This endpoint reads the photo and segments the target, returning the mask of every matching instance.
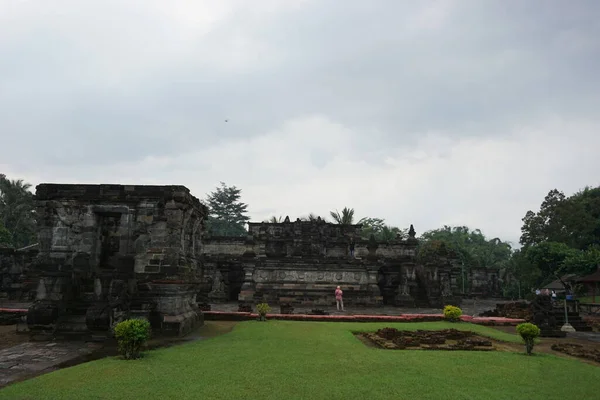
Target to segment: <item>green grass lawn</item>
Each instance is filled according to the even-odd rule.
[[[600,293],[598,293],[595,297],[595,298],[592,296],[587,296],[578,298],[576,299],[583,303],[600,303]]]
[[[213,338],[149,352],[142,360],[130,361],[108,358],[61,370],[0,390],[0,399],[77,399],[270,399],[447,399],[500,400],[521,399],[594,399],[600,392],[600,368],[577,361],[541,354],[529,357],[518,353],[501,352],[431,351],[395,351],[369,348],[353,336],[352,330],[365,331],[390,326],[402,329],[439,329],[453,327],[475,331],[501,340],[519,342],[519,337],[482,326],[441,322],[425,323],[342,323],[269,321],[265,323],[251,321],[238,324],[232,332]]]

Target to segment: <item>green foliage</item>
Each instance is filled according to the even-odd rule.
[[[12,236],[12,234],[6,229],[1,221],[0,222],[0,247],[13,247]]]
[[[362,225],[361,236],[364,239],[369,239],[372,234],[378,242],[383,242],[393,240],[398,237],[402,238],[407,236],[407,229],[402,230],[396,227],[385,224],[384,219],[379,218],[363,217],[357,223]]]
[[[130,319],[118,323],[114,328],[114,333],[118,343],[119,352],[123,355],[125,359],[136,359],[140,357],[140,350],[149,338],[151,333],[150,324],[147,320],[137,319]]]
[[[0,240],[7,242],[17,248],[26,246],[35,243],[36,237],[36,224],[34,206],[34,196],[30,191],[31,185],[20,180],[8,180],[5,175],[0,174]]]
[[[527,247],[524,250],[529,262],[540,270],[542,279],[547,280],[562,272],[562,266],[567,258],[575,256],[577,251],[564,243],[556,242],[541,242],[541,243]]]
[[[538,212],[528,211],[523,219],[522,234],[520,241],[523,246],[522,253],[534,269],[540,271],[536,280],[536,285],[552,281],[558,277],[569,273],[581,275],[586,275],[594,271],[600,263],[600,187],[588,188],[567,197],[561,192],[555,189],[549,192],[542,203]]]
[[[539,336],[541,332],[539,328],[535,324],[529,323],[521,323],[516,328],[517,332],[521,337],[525,343],[526,347],[526,354],[531,355],[534,347],[535,339]]]
[[[330,215],[335,223],[344,225],[348,225],[353,224],[354,220],[354,209],[349,209],[351,208],[344,207],[341,213],[338,211],[332,211],[331,210]]]
[[[266,321],[266,314],[270,312],[271,310],[270,306],[266,303],[261,303],[256,306],[257,311],[259,315],[259,320],[264,321]]]
[[[417,257],[420,262],[425,262],[432,261],[439,257],[445,257],[458,258],[466,269],[481,267],[506,268],[510,261],[512,250],[511,245],[497,238],[488,240],[479,229],[471,230],[465,226],[456,227],[444,226],[443,228],[426,232],[420,238],[420,244]]]
[[[561,272],[568,273],[574,273],[583,275],[592,274],[600,263],[600,246],[596,245],[591,245],[585,250],[577,250],[569,254],[564,260],[561,266]]]
[[[246,214],[248,205],[240,201],[241,195],[241,190],[234,186],[228,187],[221,181],[221,186],[207,196],[207,201],[210,214],[207,223],[207,229],[210,234],[214,236],[243,236],[247,234],[245,226],[250,219]]]
[[[552,242],[563,243],[574,249],[584,250],[593,245],[600,245],[600,187],[592,188],[587,187],[571,196],[567,197],[556,189],[550,191],[542,203],[539,212],[528,211],[523,219],[522,234],[520,241],[522,245],[526,247],[540,244],[544,242]]]
[[[460,317],[462,316],[462,310],[458,307],[450,305],[446,305],[443,310],[444,318],[448,320],[448,321],[455,322],[460,321]]]
[[[299,218],[303,221],[317,221],[319,217],[319,216],[313,213],[309,213],[307,216]],[[324,221],[326,220],[324,218],[320,218]]]
[[[270,218],[262,222],[269,223],[282,223],[284,220],[284,218],[280,216],[279,217],[273,216],[270,217]]]

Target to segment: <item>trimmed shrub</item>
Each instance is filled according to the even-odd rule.
[[[142,347],[150,337],[151,330],[149,321],[141,319],[128,319],[117,324],[114,329],[114,333],[118,343],[119,353],[127,360],[140,358],[140,351]]]
[[[527,355],[531,355],[534,347],[535,339],[539,336],[541,332],[538,326],[534,324],[530,323],[522,323],[517,326],[516,329],[517,332],[521,337],[525,343],[526,351]]]
[[[266,321],[266,314],[270,312],[271,310],[270,306],[266,303],[261,303],[256,306],[257,311],[259,315],[259,320],[262,321]]]
[[[452,322],[456,322],[460,321],[460,318],[462,314],[462,310],[458,307],[450,305],[448,305],[444,307],[443,312],[445,319],[446,319]]]

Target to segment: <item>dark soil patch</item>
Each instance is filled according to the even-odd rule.
[[[374,332],[360,332],[356,334],[363,343],[369,342],[373,345],[383,349],[398,350],[456,350],[479,351],[491,351],[495,350],[494,344],[492,340],[478,335],[473,332],[448,329],[433,331],[420,330],[414,331],[403,331],[392,328],[384,328]]]
[[[576,359],[593,365],[600,366],[600,359],[595,355],[600,354],[600,343],[584,339],[569,337],[564,338],[540,338],[539,342],[534,346],[533,353],[541,353],[550,354],[561,357]],[[510,343],[501,343],[500,347],[507,351],[524,352],[524,344]],[[509,326],[497,326],[493,328],[507,333],[516,334],[516,328]]]
[[[552,345],[551,344],[551,349],[559,352],[567,354],[574,357],[587,359],[595,362],[596,363],[600,364],[600,349],[590,348],[586,346],[580,344],[568,343],[557,343]]]
[[[0,325],[0,349],[4,349],[29,341],[29,334],[17,333],[16,325]]]

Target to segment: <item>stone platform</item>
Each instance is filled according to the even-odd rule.
[[[14,382],[46,373],[57,369],[75,362],[79,359],[90,355],[95,351],[102,347],[97,344],[77,342],[28,342],[5,349],[0,350],[0,388]]]

